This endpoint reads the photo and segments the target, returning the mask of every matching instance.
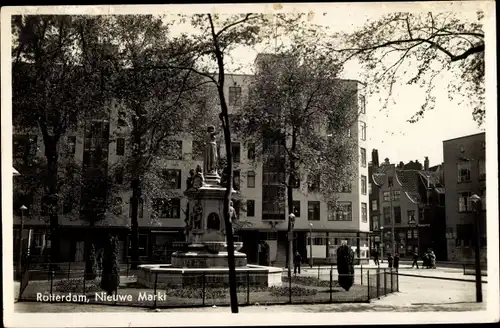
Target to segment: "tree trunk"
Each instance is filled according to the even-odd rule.
[[[131,233],[130,237],[131,247],[130,251],[131,261],[130,269],[136,269],[139,263],[138,226],[138,208],[142,190],[141,189],[140,181],[138,178],[134,178],[131,185],[132,187],[131,212]]]
[[[45,148],[45,154],[47,159],[48,179],[48,195],[47,199],[49,212],[50,224],[50,238],[51,242],[50,257],[50,263],[56,263],[59,261],[60,239],[58,217],[58,209],[59,211],[57,190],[58,178],[58,164],[57,141],[52,137],[47,136],[44,140]]]
[[[289,163],[290,171],[287,188],[288,215],[294,213],[293,204],[293,187],[295,183],[295,161],[294,154],[296,146],[296,131],[293,127],[292,138],[292,145],[289,157]],[[291,269],[293,265],[294,261],[293,242],[293,226],[289,217],[288,220],[288,275],[291,279]]]

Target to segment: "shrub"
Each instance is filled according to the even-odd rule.
[[[351,248],[347,245],[341,245],[337,250],[337,264],[338,276],[339,274],[338,280],[339,284],[344,290],[349,291],[349,290],[353,284],[354,280],[354,253]]]
[[[118,238],[110,235],[106,246],[104,250],[103,259],[103,265],[101,283],[101,288],[105,291],[110,295],[117,291],[120,281],[118,257],[119,248],[118,243]]]
[[[300,285],[308,286],[323,287],[330,287],[330,281],[328,280],[322,280],[315,277],[305,276],[292,276],[292,283],[294,283]],[[336,287],[339,286],[338,281],[332,281],[332,287]],[[284,277],[283,279],[284,283],[289,281],[288,277]]]
[[[85,264],[85,280],[94,280],[97,276],[97,265],[95,248],[93,244],[92,243],[89,253],[89,255]]]
[[[76,293],[80,293],[83,291],[84,283],[82,279],[71,279],[63,280],[59,281],[54,284],[54,290],[58,292],[67,293],[71,292]],[[90,292],[99,291],[99,282],[95,280],[91,280],[86,282],[85,283],[85,291]]]
[[[310,289],[302,287],[294,286],[291,288],[291,292],[292,296],[308,296],[317,294],[318,291],[315,289]],[[270,294],[273,296],[279,297],[288,296],[290,295],[290,287],[273,286],[269,288]]]

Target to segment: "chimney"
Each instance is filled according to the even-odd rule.
[[[424,170],[427,171],[429,170],[429,159],[426,155],[424,162]]]
[[[384,163],[384,165],[390,165],[390,163],[389,158],[385,158]]]
[[[372,159],[373,167],[375,168],[379,167],[379,162],[378,151],[377,149],[373,149],[372,152]]]

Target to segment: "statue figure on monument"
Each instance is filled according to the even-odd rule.
[[[196,203],[193,209],[192,217],[193,225],[194,229],[201,229],[202,217],[203,212],[201,204],[199,203],[200,202]]]
[[[208,134],[205,148],[204,159],[204,168],[205,174],[209,174],[216,173],[217,165],[217,160],[218,156],[217,153],[216,134],[213,127],[208,127]]]
[[[238,219],[237,216],[236,211],[233,206],[233,201],[230,201],[229,208],[229,221],[230,219],[233,235],[234,233],[234,228],[233,223]],[[222,232],[225,234],[225,223],[223,226]]]
[[[187,190],[191,189],[192,187],[193,189],[193,179],[195,174],[195,170],[193,169],[192,168],[189,172],[189,177],[187,179]]]
[[[197,189],[201,188],[204,184],[204,180],[203,171],[200,165],[197,165],[196,172],[193,178],[192,179],[191,187]]]

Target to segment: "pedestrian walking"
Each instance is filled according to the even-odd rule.
[[[392,254],[388,253],[387,259],[388,263],[388,267],[391,268],[393,267],[393,262],[394,258],[393,258]]]
[[[294,260],[294,274],[297,274],[297,270],[300,275],[301,271],[301,266],[302,258],[299,252],[298,251],[295,253]]]
[[[419,269],[418,262],[418,253],[415,251],[413,255],[413,259],[412,268],[416,265],[416,268]]]
[[[374,256],[374,261],[375,265],[379,266],[380,265],[379,262],[379,255],[378,250],[375,249],[374,251],[373,258]]]
[[[436,256],[432,249],[430,253],[431,267],[432,269],[436,269]]]
[[[394,269],[398,270],[399,266],[400,256],[399,258],[399,253],[396,253],[393,260],[393,265]]]

